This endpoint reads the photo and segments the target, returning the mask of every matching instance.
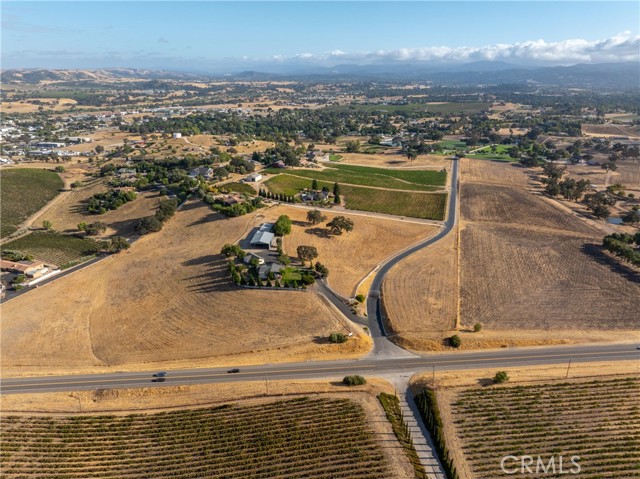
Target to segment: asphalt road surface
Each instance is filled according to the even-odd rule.
[[[158,370],[142,372],[12,378],[0,380],[0,389],[3,394],[146,387],[158,387],[197,384],[220,383],[247,381],[284,380],[319,378],[338,378],[352,374],[371,375],[412,373],[422,370],[430,373],[435,366],[435,372],[471,369],[488,368],[487,377],[492,377],[499,368],[522,366],[564,364],[595,361],[639,360],[640,354],[636,344],[602,345],[524,348],[474,352],[439,353],[425,356],[381,358],[373,356],[358,360],[326,361],[239,367],[239,373],[228,373],[229,368],[211,368],[172,370],[167,372],[166,381],[154,382],[153,374]]]

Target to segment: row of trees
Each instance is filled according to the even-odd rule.
[[[264,189],[260,189],[258,194],[261,197],[287,203],[295,203],[295,198],[292,196],[285,195],[281,193],[273,193],[269,191]]]
[[[136,226],[136,232],[141,235],[159,231],[162,229],[164,223],[174,215],[177,209],[177,201],[174,199],[167,199],[159,201],[158,208],[154,215],[146,217],[141,219]]]
[[[640,266],[640,232],[638,232],[634,235],[623,233],[615,233],[604,237],[603,242],[603,247],[608,251],[635,266]]]

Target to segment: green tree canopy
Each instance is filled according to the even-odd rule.
[[[290,218],[286,215],[281,215],[277,220],[274,226],[274,233],[277,235],[287,235],[291,233],[291,222]]]

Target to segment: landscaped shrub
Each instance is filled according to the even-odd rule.
[[[342,333],[338,332],[334,332],[330,334],[329,339],[331,343],[343,343],[347,341],[348,340],[348,336]]]
[[[365,299],[366,299],[365,295],[361,294],[359,294],[355,296],[355,299],[360,303],[364,303]]]
[[[301,280],[304,285],[310,285],[315,283],[315,277],[309,274],[302,274],[301,276]]]
[[[342,379],[344,384],[349,386],[362,385],[366,384],[366,379],[363,377],[359,375],[349,375],[351,376],[346,376]]]
[[[493,384],[498,384],[503,383],[509,380],[509,377],[506,371],[500,371],[495,374],[495,375],[493,379]]]
[[[460,347],[462,342],[460,337],[458,335],[454,335],[449,338],[448,337],[448,342],[451,347],[458,348]]]

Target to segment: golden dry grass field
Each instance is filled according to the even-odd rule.
[[[488,330],[536,330],[548,333],[554,330],[631,330],[637,327],[634,311],[640,309],[640,278],[636,272],[602,254],[599,248],[603,234],[586,221],[579,219],[533,192],[520,187],[492,185],[471,182],[463,176],[461,191],[462,230],[461,235],[461,323],[469,326],[481,321]]]
[[[421,341],[432,339],[430,333],[448,331],[456,328],[458,299],[457,235],[453,232],[434,245],[417,252],[402,261],[391,270],[385,279],[382,291],[387,318],[394,334],[398,336],[397,341],[419,350]]]
[[[289,255],[296,256],[296,250],[299,245],[315,246],[319,254],[318,261],[327,266],[330,272],[328,279],[330,286],[339,294],[345,297],[354,296],[357,285],[376,265],[387,257],[433,234],[435,227],[425,224],[393,220],[367,216],[344,214],[354,222],[354,231],[337,235],[329,235],[325,223],[314,226],[307,222],[306,215],[309,210],[290,206],[280,206],[265,211],[265,220],[274,221],[279,215],[286,214],[292,219],[292,233],[284,239],[284,249]],[[342,213],[333,213],[321,209],[328,221]]]
[[[139,192],[137,198],[133,201],[125,204],[116,210],[111,210],[101,215],[90,214],[86,210],[86,202],[95,194],[107,191],[108,187],[104,183],[104,179],[91,179],[86,182],[86,186],[63,193],[62,197],[53,204],[34,221],[36,225],[45,220],[51,221],[55,230],[63,232],[77,232],[77,225],[81,222],[89,223],[99,221],[107,224],[107,229],[102,236],[110,236],[114,235],[127,236],[135,234],[135,227],[139,219],[153,214],[161,197],[157,191]]]
[[[169,221],[161,232],[143,237],[128,250],[19,297],[2,305],[1,357],[4,375],[66,371],[125,369],[153,365],[219,365],[357,356],[368,351],[371,340],[358,336],[343,345],[327,344],[326,338],[331,331],[350,331],[336,311],[321,298],[310,292],[251,290],[234,287],[229,280],[225,259],[218,253],[224,243],[234,242],[247,233],[252,220],[251,215],[227,220],[199,202],[188,204]]]
[[[458,319],[458,332],[463,340],[463,348],[474,348],[593,341],[624,340],[638,335],[635,313],[640,307],[640,278],[638,274],[601,253],[598,247],[605,233],[529,189],[533,171],[504,163],[463,159],[461,165],[461,215],[460,250],[456,249],[456,232],[434,245],[405,259],[390,272],[383,286],[387,317],[398,343],[415,350],[443,349],[443,338],[452,334]],[[470,330],[477,321],[484,324],[482,332],[474,333]]]
[[[1,106],[2,110],[8,113],[30,113],[37,112],[41,106],[44,111],[53,111],[57,112],[66,110],[76,105],[77,101],[67,98],[54,99],[50,98],[34,98],[29,100],[10,101],[2,102]],[[33,103],[34,101],[40,103]]]
[[[583,135],[595,137],[627,137],[631,139],[640,139],[640,127],[638,126],[617,125],[609,124],[582,124],[581,128]]]

